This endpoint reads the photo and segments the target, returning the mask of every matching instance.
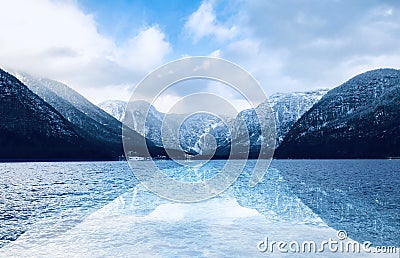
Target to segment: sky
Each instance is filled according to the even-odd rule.
[[[299,0],[267,1],[263,0],[201,1],[169,0],[141,0],[137,1],[119,0],[112,1],[98,0],[0,0],[0,67],[6,70],[16,70],[64,82],[96,104],[107,99],[128,100],[137,84],[149,73],[165,63],[188,56],[212,56],[226,59],[237,64],[251,73],[268,95],[278,92],[289,92],[336,87],[359,73],[378,68],[400,68],[400,1],[346,0],[341,1]],[[177,86],[177,90],[170,90],[159,103],[166,103],[178,99],[183,93]]]

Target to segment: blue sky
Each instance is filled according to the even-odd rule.
[[[255,0],[247,1],[243,0],[223,1],[212,0],[192,1],[177,0],[163,1],[131,1],[125,0],[105,1],[83,0],[3,0],[0,12],[0,68],[18,70],[65,82],[95,103],[108,99],[127,99],[135,86],[145,75],[162,64],[186,56],[215,56],[235,62],[250,72],[260,83],[266,93],[301,91],[319,88],[331,88],[362,72],[383,67],[400,68],[400,1],[356,0],[347,1],[291,0],[275,1]],[[172,92],[166,99],[171,100],[179,98],[182,92]]]
[[[146,27],[156,25],[163,31],[168,32],[168,40],[174,43],[173,45],[179,44],[179,42],[182,26],[189,15],[194,12],[200,5],[202,1],[187,1],[183,0],[157,1],[152,0],[134,1],[127,0],[105,1],[82,0],[77,2],[84,12],[93,14],[98,24],[98,29],[100,33],[114,38],[118,42],[122,42],[132,35],[136,34],[142,27]]]
[[[111,37],[119,44],[123,44],[130,37],[140,32],[143,28],[155,26],[161,31],[165,32],[166,40],[170,42],[174,52],[169,57],[172,59],[188,55],[208,55],[215,50],[216,42],[207,38],[195,40],[185,31],[184,27],[190,16],[198,10],[203,1],[172,0],[164,1],[159,0],[141,1],[123,0],[105,1],[81,0],[77,3],[84,12],[92,14],[98,25],[97,28],[101,34]],[[215,1],[213,4],[213,9],[218,15],[218,21],[223,23],[234,15],[239,5],[234,1]]]

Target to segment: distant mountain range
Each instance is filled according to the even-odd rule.
[[[167,150],[176,157],[184,158],[188,154],[200,156],[213,155],[214,158],[227,158],[232,147],[239,151],[236,157],[243,158],[240,153],[248,147],[251,158],[258,158],[261,142],[271,149],[275,144],[275,158],[381,158],[400,157],[400,71],[392,69],[379,69],[360,74],[347,82],[329,91],[324,89],[305,92],[279,93],[271,96],[268,103],[262,103],[254,109],[244,110],[235,118],[224,118],[225,124],[220,118],[207,114],[197,114],[185,119],[186,115],[170,114],[166,115],[158,111],[147,102],[141,101],[130,103],[129,127],[124,127],[122,123],[127,105],[127,102],[110,100],[96,106],[66,85],[56,81],[35,77],[22,73],[10,74],[0,69],[0,114],[1,118],[0,131],[0,160],[106,160],[117,159],[124,155],[122,144],[122,137],[128,137],[131,146],[125,146],[133,156],[167,157]],[[273,124],[261,124],[272,120],[273,115],[276,123],[276,143],[268,141],[271,137],[261,134],[261,128],[270,128]],[[270,119],[259,121],[257,113],[264,117],[271,115]],[[269,112],[268,104],[272,107],[273,113]],[[150,111],[146,120],[146,110]],[[181,127],[178,121],[184,121]]]
[[[216,140],[217,146],[225,148],[230,144],[230,136],[229,127],[233,126],[236,118],[225,118],[228,122],[227,126],[219,118],[206,114],[197,114],[185,120],[180,129],[179,140],[181,146],[187,153],[202,153],[201,142],[205,134],[211,134]],[[276,142],[277,147],[295,122],[315,103],[329,90],[321,89],[312,91],[288,93],[278,93],[271,96],[269,102],[275,115],[277,137]],[[163,146],[161,134],[162,120],[167,117],[167,124],[164,133],[164,139],[168,142],[178,141],[171,128],[176,126],[174,120],[181,120],[182,115],[175,114],[166,116],[157,110],[148,103],[143,101],[139,101],[131,104],[136,111],[133,115],[135,121],[133,129],[151,140],[158,146]],[[109,100],[99,104],[98,106],[117,119],[121,121],[123,120],[127,102],[116,100]],[[256,114],[251,110],[246,110],[241,112],[241,116],[245,118],[246,123],[250,128],[256,119]],[[260,131],[253,127],[250,134],[253,145],[260,141]],[[146,121],[146,130],[142,130],[144,121]],[[145,112],[149,109],[150,111],[146,120]]]
[[[204,138],[206,134],[212,135],[216,140],[218,146],[223,145],[229,133],[228,129],[219,118],[208,114],[200,113],[185,119],[186,115],[178,114],[164,114],[145,101],[137,101],[129,104],[129,110],[134,110],[129,114],[131,119],[128,123],[132,128],[143,136],[155,143],[156,146],[171,149],[181,150],[188,154],[201,155],[208,155],[210,147]],[[179,121],[184,121],[181,127]],[[147,117],[146,116],[146,111],[149,111]],[[124,115],[117,114],[121,117]]]

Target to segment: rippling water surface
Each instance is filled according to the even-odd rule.
[[[255,161],[250,161],[236,182],[221,195],[208,201],[194,204],[181,204],[167,201],[148,191],[138,183],[126,162],[37,163],[0,163],[0,244],[4,250],[17,250],[18,246],[6,245],[20,242],[21,250],[37,250],[36,246],[48,246],[43,250],[50,250],[51,243],[58,247],[60,242],[67,244],[90,232],[93,238],[87,246],[87,251],[95,249],[109,254],[118,249],[122,257],[132,244],[137,255],[144,254],[155,248],[154,253],[163,256],[168,253],[180,256],[222,256],[224,250],[223,245],[231,245],[234,254],[252,247],[256,252],[256,242],[268,233],[287,236],[310,232],[310,238],[318,238],[334,230],[346,230],[351,238],[360,241],[370,241],[376,245],[399,245],[400,211],[400,160],[309,160],[290,161],[281,160],[273,162],[263,180],[254,189],[247,186]],[[177,165],[172,161],[161,161],[156,164],[166,174],[179,180],[196,181],[212,177],[224,166],[225,161],[212,161],[203,166]],[[104,250],[110,248],[103,241],[110,243],[116,238],[124,248]],[[147,161],[137,161],[137,169],[147,169]],[[242,248],[237,242],[238,235],[243,244]],[[208,249],[211,253],[203,252]]]

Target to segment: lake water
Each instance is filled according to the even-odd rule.
[[[262,181],[253,188],[247,186],[255,161],[250,161],[236,182],[222,194],[208,201],[188,204],[176,203],[162,199],[147,190],[135,179],[126,162],[10,163],[0,163],[0,257],[40,256],[55,257],[59,256],[86,257],[113,256],[128,257],[186,257],[190,256],[211,257],[271,256],[258,250],[257,244],[266,238],[277,241],[321,241],[336,237],[336,231],[345,230],[350,239],[360,242],[369,241],[375,246],[400,246],[400,160],[274,160]],[[192,164],[177,165],[172,161],[161,160],[156,163],[166,174],[180,180],[196,181],[211,177],[224,166],[224,161],[211,161],[201,167],[193,168]],[[147,169],[149,161],[136,161],[136,169]],[[320,257],[341,257],[346,254],[325,253]],[[351,257],[364,257],[366,254],[351,254]],[[398,257],[399,254],[392,256],[385,253],[384,257]],[[274,255],[283,255],[275,251]]]

